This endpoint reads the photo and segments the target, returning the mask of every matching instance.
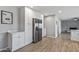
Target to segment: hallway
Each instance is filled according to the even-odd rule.
[[[33,44],[31,44],[20,49],[15,52],[78,52],[79,50],[79,42],[71,41],[70,38],[70,34],[68,33],[63,33],[65,34],[61,34],[57,39],[53,39],[48,37],[47,38],[43,38],[43,40],[37,43]]]

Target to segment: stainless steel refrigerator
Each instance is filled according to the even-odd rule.
[[[33,43],[35,43],[41,40],[42,40],[42,20],[41,19],[33,18],[32,23],[33,27],[32,25],[33,29],[32,33],[33,31]]]

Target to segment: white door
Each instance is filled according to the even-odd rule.
[[[51,31],[52,33],[52,28],[50,27],[52,27],[51,23],[51,19],[46,19],[46,32],[47,36],[51,36],[52,35]]]
[[[45,18],[45,22],[46,32],[46,36],[53,37],[55,36],[55,25],[54,16],[48,16],[46,17]]]

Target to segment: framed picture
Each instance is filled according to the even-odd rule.
[[[13,24],[13,13],[11,12],[1,10],[1,24]]]

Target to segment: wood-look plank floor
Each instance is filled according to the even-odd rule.
[[[78,52],[79,50],[79,42],[73,41],[70,40],[70,34],[68,34],[64,33],[66,34],[62,34],[57,38],[55,39],[47,37],[43,38],[42,41],[39,42],[34,44],[35,43],[33,43],[18,50],[15,52]]]

